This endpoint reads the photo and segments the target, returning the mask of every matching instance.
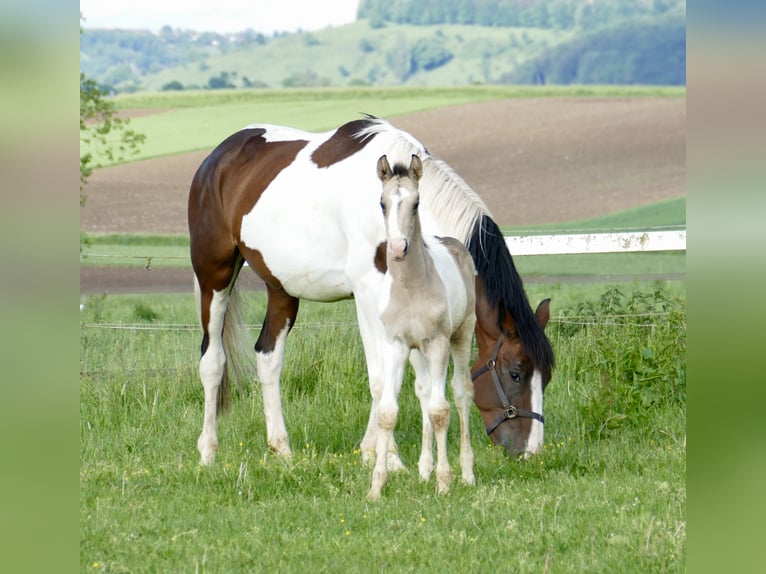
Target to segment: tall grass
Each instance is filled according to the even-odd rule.
[[[81,321],[81,570],[87,572],[302,572],[316,570],[422,572],[458,571],[575,572],[680,572],[685,570],[685,288],[680,282],[624,285],[530,285],[530,301],[553,295],[553,318],[547,329],[559,361],[546,395],[546,445],[542,454],[526,462],[511,460],[489,444],[475,411],[472,421],[478,486],[469,489],[456,481],[448,496],[436,496],[433,482],[422,484],[415,471],[419,442],[419,412],[409,373],[402,394],[397,440],[410,471],[392,476],[378,504],[365,502],[371,471],[363,466],[358,448],[369,410],[365,365],[351,301],[328,305],[303,303],[296,328],[289,339],[283,381],[284,408],[294,454],[288,462],[268,452],[259,391],[255,382],[219,425],[221,445],[215,466],[200,469],[195,444],[201,427],[202,393],[196,370],[200,342],[191,295],[85,297]],[[266,304],[263,293],[250,294],[252,322],[260,321]],[[450,428],[450,460],[457,466],[457,423]]]

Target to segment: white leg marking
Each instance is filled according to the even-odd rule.
[[[214,462],[218,446],[216,423],[217,413],[217,397],[224,371],[226,358],[223,350],[222,335],[223,322],[229,295],[224,291],[214,291],[210,306],[209,321],[207,326],[208,338],[208,346],[200,360],[199,367],[200,378],[204,389],[205,400],[204,405],[203,428],[197,444],[201,457],[201,464],[206,465]]]
[[[281,455],[290,456],[289,441],[283,415],[280,390],[280,376],[284,361],[286,339],[289,329],[289,323],[280,332],[275,341],[274,349],[267,353],[256,353],[258,376],[261,382],[265,418],[267,430],[267,442],[272,449]]]
[[[544,438],[544,425],[539,421],[533,419],[532,424],[527,442],[525,457],[529,455],[538,453],[542,450]],[[543,415],[543,398],[542,377],[539,370],[535,370],[530,383],[532,392],[531,401],[531,410]]]

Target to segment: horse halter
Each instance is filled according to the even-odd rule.
[[[486,429],[487,435],[491,435],[498,426],[507,420],[514,419],[518,417],[534,419],[544,424],[544,416],[538,413],[519,408],[510,404],[503,390],[496,368],[497,357],[503,341],[503,334],[501,333],[490,358],[485,365],[481,367],[471,375],[471,380],[474,381],[480,376],[488,371],[492,374],[492,376],[496,391],[503,405],[503,413],[496,418]]]

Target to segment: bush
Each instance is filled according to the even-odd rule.
[[[417,41],[412,50],[411,57],[411,72],[414,73],[420,70],[430,71],[444,65],[450,61],[455,55],[445,48],[442,41],[437,37],[432,39],[422,39]]]
[[[670,295],[661,286],[650,292],[638,291],[626,296],[619,288],[611,287],[595,302],[586,301],[569,310],[564,310],[557,327],[559,335],[568,341],[570,352],[575,354],[577,384],[583,391],[579,411],[587,434],[594,438],[605,436],[624,426],[635,428],[650,426],[653,413],[670,404],[684,406],[686,399],[686,313],[684,300]]]
[[[161,89],[164,91],[177,91],[185,89],[183,85],[180,81],[175,80],[167,83],[163,85]]]

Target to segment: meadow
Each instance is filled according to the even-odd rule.
[[[370,408],[363,352],[351,301],[323,305],[304,301],[288,345],[281,393],[294,456],[287,461],[268,451],[258,382],[248,382],[242,396],[235,395],[232,412],[219,421],[220,449],[212,467],[199,467],[196,441],[202,425],[202,390],[197,371],[200,336],[191,295],[81,295],[80,334],[80,564],[81,572],[451,572],[681,572],[686,571],[686,281],[635,281],[616,284],[594,277],[589,282],[526,283],[531,305],[551,296],[553,317],[547,328],[558,361],[545,397],[546,446],[540,455],[526,461],[510,459],[490,444],[474,408],[471,428],[476,457],[476,487],[466,487],[456,479],[448,495],[436,495],[434,482],[421,483],[416,470],[420,436],[420,414],[409,371],[402,392],[397,441],[408,471],[392,475],[379,503],[366,502],[371,470],[362,464],[359,446]],[[134,119],[134,126],[159,138],[144,154],[163,155],[204,147],[255,110],[277,123],[286,109],[275,95],[219,93],[117,97],[120,108],[162,107],[172,111]],[[517,259],[523,277],[615,273],[684,273],[684,253]],[[146,264],[136,254],[153,256],[153,265],[188,267],[188,239],[182,236],[82,236],[81,264]],[[684,199],[585,222],[574,222],[533,231],[685,224]],[[352,91],[329,105],[309,91],[297,125],[315,130],[335,124],[334,107],[358,104]],[[389,90],[391,114],[423,109],[422,92]],[[489,90],[436,92],[427,104],[449,105],[473,97],[516,97]],[[250,334],[256,337],[266,304],[264,292],[248,291]],[[450,436],[450,463],[457,470],[457,418],[454,408]],[[187,121],[211,116],[193,135]]]
[[[362,464],[358,446],[370,408],[363,355],[350,301],[333,304],[304,303],[288,346],[283,381],[284,407],[294,455],[286,461],[268,452],[258,384],[251,382],[219,424],[221,447],[214,467],[200,468],[195,443],[201,427],[202,391],[196,370],[200,340],[190,295],[87,296],[81,319],[81,505],[81,569],[85,572],[299,572],[307,569],[364,572],[512,571],[517,572],[680,572],[685,570],[685,290],[681,282],[668,283],[529,285],[530,301],[552,296],[554,316],[547,330],[559,361],[546,395],[546,445],[542,454],[528,461],[511,460],[488,442],[475,409],[471,423],[478,485],[470,489],[456,480],[448,496],[436,495],[433,481],[421,484],[416,471],[420,416],[409,372],[402,393],[397,439],[408,472],[393,475],[378,504],[365,502],[371,471]],[[253,335],[265,307],[264,293],[249,293]],[[450,428],[450,458],[454,471],[457,464],[456,423]]]

